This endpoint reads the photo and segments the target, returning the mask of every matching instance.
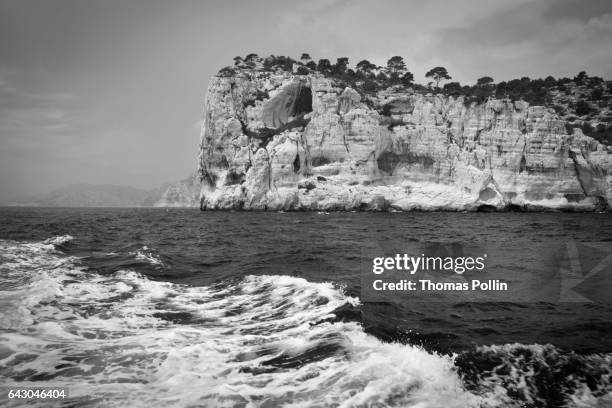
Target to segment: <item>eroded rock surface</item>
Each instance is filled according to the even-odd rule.
[[[198,207],[199,203],[199,196],[201,184],[197,174],[193,174],[185,179],[168,185],[161,188],[161,194],[158,199],[154,204],[155,207],[181,207],[183,208]]]
[[[461,98],[388,90],[370,96],[318,74],[302,75],[244,70],[232,76],[213,77],[208,88],[202,129],[199,171],[202,182],[199,205],[204,209],[313,210],[444,210],[525,209],[604,210],[612,204],[612,149],[574,129],[572,134],[567,133],[565,123],[550,109],[507,100],[491,100],[483,104],[466,106]]]

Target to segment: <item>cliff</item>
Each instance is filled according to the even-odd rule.
[[[183,208],[198,207],[199,205],[200,182],[197,174],[194,174],[183,180],[169,184],[161,188],[161,194],[154,203],[154,207],[178,207]]]
[[[492,99],[480,104],[467,104],[459,97],[420,93],[398,87],[367,93],[315,72],[305,75],[296,75],[286,71],[271,72],[258,69],[239,69],[212,77],[207,93],[201,137],[199,172],[202,183],[199,206],[203,209],[311,210],[478,210],[503,209],[592,211],[608,209],[612,203],[612,148],[584,135],[579,128],[567,130],[566,122],[551,109],[506,99]]]

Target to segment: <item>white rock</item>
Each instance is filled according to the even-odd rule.
[[[599,210],[612,204],[612,150],[576,130],[571,136],[566,134],[565,123],[550,109],[520,101],[496,100],[466,107],[461,98],[387,90],[366,99],[354,89],[337,86],[333,80],[316,74],[295,77],[289,73],[245,70],[233,77],[213,77],[207,92],[201,138],[200,173],[203,183],[200,199],[201,209],[340,210],[476,210],[483,207],[501,209],[512,206],[529,209]],[[311,95],[311,111],[296,112],[300,97]],[[264,129],[264,124],[277,127]]]

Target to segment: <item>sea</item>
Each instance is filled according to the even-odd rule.
[[[436,302],[408,297],[367,302],[362,296],[363,250],[387,244],[491,247],[501,248],[492,267],[531,275],[555,259],[542,256],[548,250],[571,245],[612,244],[612,213],[503,213],[201,212],[195,209],[0,208],[0,390],[0,406],[25,406],[26,401],[7,398],[7,389],[23,387],[66,387],[69,397],[57,401],[29,400],[28,406],[101,407],[612,407],[612,306],[604,301],[558,301],[547,299],[490,301],[451,300]]]

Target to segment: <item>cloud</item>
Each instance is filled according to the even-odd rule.
[[[12,83],[5,78],[0,77],[0,143],[10,138],[15,139],[23,136],[23,132],[31,133],[40,132],[53,132],[64,131],[70,127],[70,119],[67,112],[69,102],[73,100],[74,96],[68,93],[43,93],[29,91]]]
[[[571,20],[587,21],[594,17],[600,16],[605,14],[612,13],[612,3],[608,0],[590,0],[586,1],[582,0],[548,0],[546,9],[542,15],[543,19],[546,21]]]
[[[608,12],[612,7],[612,2],[596,0],[586,6],[575,0],[519,0],[510,2],[499,0],[486,1],[468,0],[452,2],[433,0],[427,2],[389,0],[383,3],[363,1],[320,0],[313,3],[302,3],[293,7],[279,7],[272,26],[264,32],[272,53],[278,51],[295,57],[301,52],[309,52],[315,59],[348,56],[353,63],[365,58],[382,66],[391,55],[402,55],[418,81],[425,81],[424,74],[432,66],[444,64],[455,78],[463,82],[472,82],[485,73],[501,80],[523,76],[570,75],[584,69],[595,75],[607,75],[610,59],[604,55],[610,41]]]
[[[612,41],[612,13],[595,14],[611,8],[607,6],[593,7],[575,15],[571,14],[571,9],[579,8],[578,2],[551,0],[545,2],[524,3],[507,10],[501,11],[483,18],[475,18],[463,27],[439,30],[435,47],[452,62],[462,73],[461,77],[474,78],[481,74],[493,74],[498,80],[508,79],[525,75],[543,77],[551,74],[555,76],[569,76],[583,70],[596,75],[607,75],[606,71],[612,62],[612,56],[609,51],[609,45]]]
[[[0,77],[0,101],[5,101],[12,104],[23,102],[29,103],[32,102],[60,102],[69,101],[75,98],[73,94],[65,92],[53,92],[49,93],[41,92],[32,92],[27,90],[22,87],[13,84],[6,78]]]

